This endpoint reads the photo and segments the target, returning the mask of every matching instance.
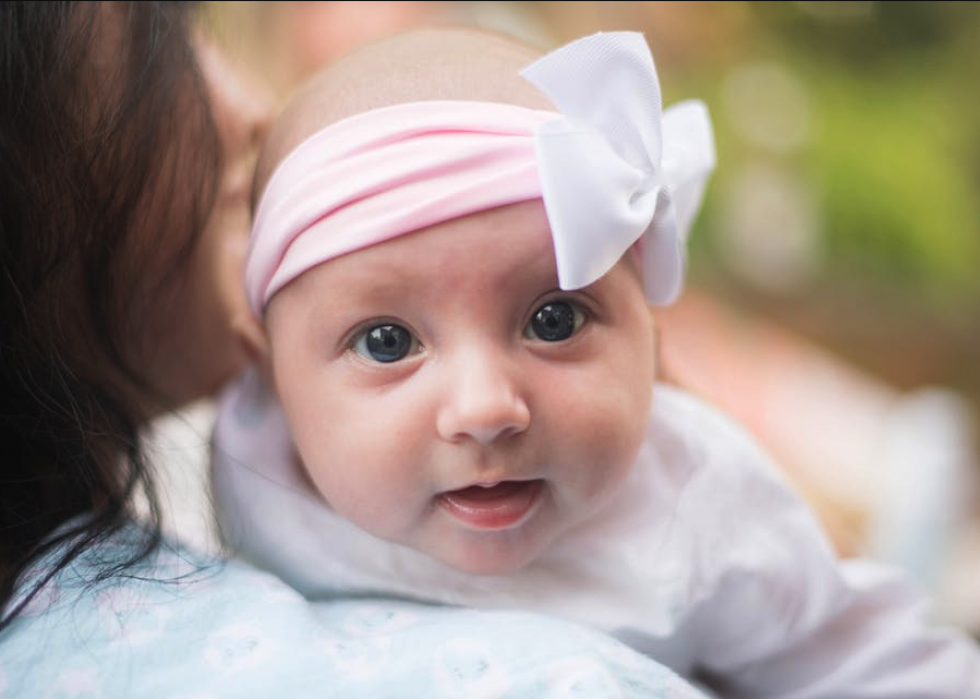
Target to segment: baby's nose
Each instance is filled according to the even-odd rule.
[[[447,377],[446,396],[437,417],[437,428],[442,439],[455,442],[469,439],[485,445],[522,432],[529,426],[531,418],[529,407],[523,392],[517,370],[506,359],[491,352],[473,352],[456,362],[451,376]]]

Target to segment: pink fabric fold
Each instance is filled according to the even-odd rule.
[[[356,115],[320,130],[295,149],[276,169],[263,195],[253,225],[251,247],[246,267],[246,286],[252,310],[260,316],[268,300],[286,284],[314,266],[341,255],[471,213],[541,197],[535,153],[534,137],[536,126],[557,116],[553,113],[499,103],[430,101],[401,104]]]

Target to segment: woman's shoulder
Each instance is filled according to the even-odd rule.
[[[100,697],[137,696],[144,697],[393,696],[464,696],[488,694],[517,697],[551,696],[563,688],[585,687],[587,695],[700,697],[668,670],[600,634],[538,615],[504,612],[489,613],[385,599],[350,599],[311,604],[276,578],[238,561],[203,561],[199,555],[177,546],[167,546],[129,574],[93,584],[88,567],[97,561],[95,552],[58,576],[0,638],[0,697],[55,696]]]
[[[0,696],[165,696],[200,687],[208,697],[208,678],[220,673],[230,679],[241,664],[254,662],[280,641],[276,622],[289,623],[290,612],[299,617],[300,599],[270,577],[239,562],[210,559],[178,545],[166,543],[145,560],[103,580],[104,572],[127,558],[137,544],[138,528],[131,527],[85,552],[46,584],[0,637]],[[36,568],[35,575],[45,575],[43,563]],[[200,678],[201,685],[189,684],[192,677]]]

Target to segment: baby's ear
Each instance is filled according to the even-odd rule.
[[[250,362],[258,368],[265,376],[268,372],[270,356],[268,339],[261,321],[250,312],[244,312],[235,316],[232,321],[232,327],[239,342]]]

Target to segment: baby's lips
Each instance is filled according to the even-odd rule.
[[[505,481],[475,484],[468,487],[443,493],[439,497],[439,501],[451,516],[467,525],[478,529],[491,530],[505,529],[518,525],[532,509],[538,499],[542,484],[540,480],[530,481]]]

